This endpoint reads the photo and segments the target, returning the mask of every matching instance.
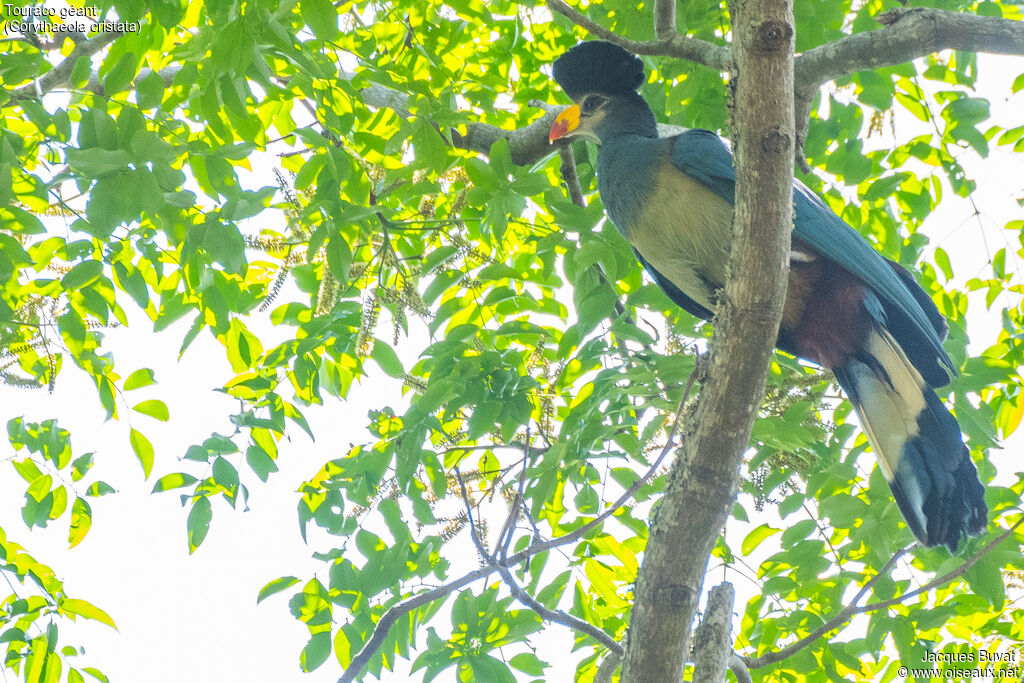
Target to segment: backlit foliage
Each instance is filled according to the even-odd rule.
[[[426,588],[460,577],[471,524],[455,476],[460,471],[474,506],[520,506],[503,537],[504,516],[473,515],[485,551],[515,553],[583,526],[633,483],[658,454],[709,327],[680,311],[642,273],[625,241],[604,218],[594,181],[594,149],[578,145],[574,154],[588,206],[573,205],[562,183],[557,155],[530,167],[515,166],[504,139],[484,155],[453,148],[451,130],[482,122],[511,131],[543,113],[529,102],[565,103],[546,66],[586,34],[537,4],[472,0],[378,2],[102,0],[100,14],[142,24],[90,58],[68,62],[76,43],[29,38],[6,41],[0,78],[0,382],[20,390],[53,391],[64,373],[86,373],[96,387],[85,408],[115,419],[128,409],[165,422],[173,417],[160,398],[135,403],[130,392],[154,382],[148,368],[125,368],[104,347],[104,331],[131,321],[144,336],[185,320],[182,354],[200,334],[217,338],[235,375],[220,389],[239,402],[219,433],[199,435],[185,454],[165,452],[134,425],[124,436],[155,488],[184,495],[189,549],[201,545],[217,510],[245,505],[250,487],[272,485],[277,461],[294,455],[288,435],[311,431],[303,412],[325,403],[346,417],[318,442],[353,446],[324,451],[297,496],[298,529],[326,568],[313,576],[271,578],[260,599],[287,589],[292,614],[310,627],[301,667],[346,669],[387,610]],[[819,96],[805,149],[814,173],[803,178],[882,253],[915,269],[952,326],[947,349],[962,369],[948,393],[986,483],[996,476],[986,454],[1020,424],[1024,321],[1016,261],[1024,220],[1007,224],[1005,242],[959,291],[951,285],[959,262],[919,230],[949,191],[968,198],[976,188],[960,162],[967,152],[1024,151],[1024,120],[1005,130],[989,122],[989,103],[971,91],[979,72],[975,56],[958,52],[844,78]],[[756,585],[735,635],[737,652],[754,657],[799,639],[834,615],[912,537],[827,374],[779,355],[752,442],[733,534],[722,536],[711,565],[727,565],[726,579]],[[920,662],[922,650],[1018,649],[1024,639],[1024,614],[1013,603],[1022,560],[1019,531],[961,577],[905,603],[874,612],[780,663],[753,671],[755,681],[891,680],[899,663]],[[374,675],[405,657],[426,681],[454,666],[459,681],[543,680],[553,670],[532,651],[542,632],[558,628],[515,600],[495,573],[401,616],[367,666]],[[544,552],[513,568],[515,579],[539,604],[571,613],[621,641],[628,625],[632,586],[647,537],[646,521],[664,483],[658,474],[608,520],[556,554]],[[0,570],[17,588],[0,606],[4,666],[30,681],[82,680],[72,648],[57,640],[60,617],[109,618],[95,607],[64,595],[59,580],[0,532]],[[29,528],[69,519],[74,545],[92,524],[89,498],[113,491],[87,474],[94,454],[73,454],[69,434],[46,416],[21,416],[8,401],[11,475],[26,480],[24,519]],[[641,89],[663,123],[728,131],[727,85],[720,73],[675,59],[647,58],[651,80]],[[797,50],[875,27],[874,17],[896,1],[797,0]],[[889,599],[959,565],[944,549],[914,549],[898,574],[873,583],[868,602]],[[607,0],[586,5],[588,17],[633,40],[653,37],[649,3]],[[1016,519],[1024,480],[1006,471],[988,490],[990,533],[965,544],[972,555]],[[679,23],[690,35],[723,44],[729,23],[721,1],[696,0],[679,4]],[[976,358],[966,353],[969,291],[982,291],[1002,322]],[[386,380],[403,386],[403,399],[392,405],[345,405],[354,383]],[[607,650],[588,635],[576,634],[576,678],[590,682]],[[938,2],[929,5],[1021,19],[1019,4]],[[928,122],[931,132],[909,138],[893,123],[896,110]],[[38,97],[59,64],[69,69],[61,87]],[[865,138],[893,134],[893,145],[868,149]],[[762,508],[782,518],[763,523],[753,515]]]

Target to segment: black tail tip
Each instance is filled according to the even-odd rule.
[[[894,480],[890,484],[895,498],[910,528],[919,541],[927,547],[943,545],[955,553],[963,538],[983,533],[988,523],[988,512],[984,497],[984,488],[979,480],[976,468],[965,445],[959,444],[959,462],[953,471],[942,466],[944,460],[948,463],[949,459],[938,455],[932,442],[918,437],[905,445]]]

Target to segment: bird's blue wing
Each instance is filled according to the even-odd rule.
[[[821,255],[835,262],[862,281],[883,299],[894,306],[899,315],[887,325],[908,353],[914,345],[902,342],[907,330],[897,329],[901,327],[915,329],[920,335],[912,335],[918,345],[923,342],[942,366],[951,374],[956,375],[955,367],[942,345],[941,336],[945,333],[944,320],[938,327],[931,318],[940,318],[932,302],[927,300],[927,310],[920,298],[928,299],[922,289],[917,296],[895,269],[854,230],[829,208],[803,183],[796,181],[794,187],[795,218],[793,236],[804,242]],[[915,363],[923,373],[928,366]],[[910,277],[913,288],[921,289]],[[920,349],[914,349],[915,357],[920,353]],[[940,380],[937,386],[945,383]]]
[[[712,131],[700,129],[691,129],[674,138],[672,154],[673,164],[679,169],[698,180],[718,196],[726,200],[730,205],[734,205],[735,185],[735,174],[732,155],[722,138]]]
[[[941,344],[942,329],[934,324],[929,313],[894,268],[855,231],[830,209],[803,183],[794,181],[795,215],[793,237],[805,243],[820,255],[836,263],[862,281],[883,299],[896,308],[904,322],[917,332],[918,345],[923,341],[945,369],[955,374],[955,367]],[[717,134],[706,130],[694,129],[678,135],[674,140],[672,160],[676,167],[696,179],[731,204],[735,205],[735,172],[731,151]]]

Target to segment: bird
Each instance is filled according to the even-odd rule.
[[[793,226],[786,299],[776,345],[779,350],[830,370],[853,406],[909,529],[923,546],[943,545],[954,553],[963,537],[981,534],[988,523],[984,491],[958,423],[934,390],[948,384],[957,370],[942,345],[948,331],[948,324],[909,270],[881,255],[802,183],[795,180]],[[561,112],[550,127],[549,143],[580,138],[599,144],[596,165],[598,191],[608,217],[631,245],[639,262],[671,301],[696,317],[711,320],[725,282],[731,245],[735,182],[732,154],[724,139],[712,131],[693,128],[673,137],[659,138],[654,113],[637,90],[645,83],[644,61],[618,45],[597,40],[579,43],[553,62],[553,78],[574,104]]]

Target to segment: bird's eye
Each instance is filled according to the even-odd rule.
[[[605,98],[597,95],[591,95],[586,97],[582,103],[582,110],[584,114],[592,114],[604,104],[606,100]]]

